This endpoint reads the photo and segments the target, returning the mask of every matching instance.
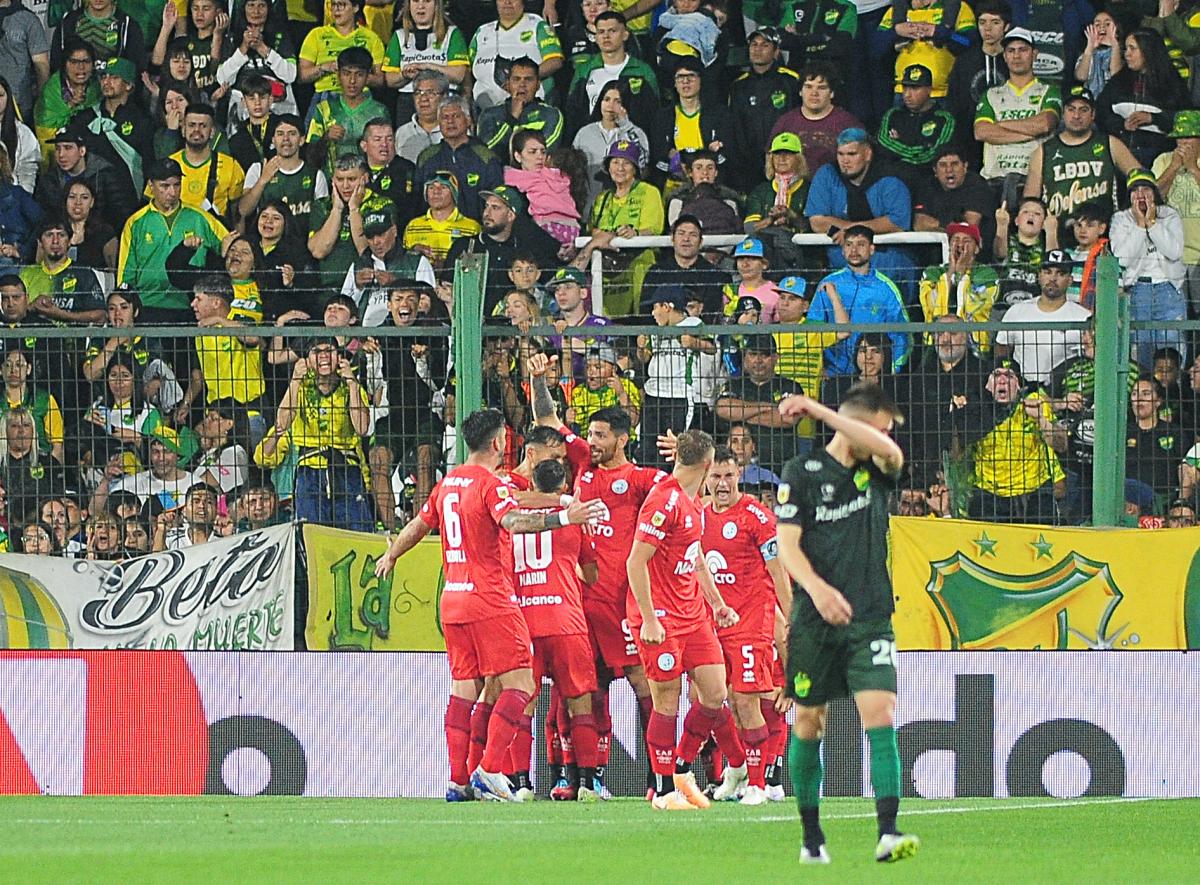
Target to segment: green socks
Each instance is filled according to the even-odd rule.
[[[871,728],[866,731],[870,745],[870,778],[875,795],[879,834],[883,835],[896,832],[896,819],[899,805],[901,766],[894,726]]]
[[[804,844],[814,855],[825,840],[819,822],[819,809],[820,791],[823,772],[820,754],[820,739],[802,740],[793,733],[789,737],[788,764],[792,783],[803,825]]]

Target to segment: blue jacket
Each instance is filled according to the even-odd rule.
[[[807,314],[807,320],[814,322],[835,322],[832,306],[824,289],[824,283],[832,283],[844,305],[852,323],[908,323],[909,318],[900,293],[891,279],[872,268],[867,274],[857,274],[847,267],[825,276],[818,285],[816,294]],[[825,350],[825,367],[827,376],[857,374],[855,355],[860,333],[852,332],[849,338],[839,342]],[[900,372],[907,362],[911,349],[910,335],[902,333],[889,333],[892,345],[892,372]]]
[[[901,230],[910,230],[912,225],[912,201],[910,192],[901,180],[894,176],[885,174],[877,177],[868,184],[866,192],[867,201],[874,217],[887,217]],[[809,217],[822,215],[846,218],[849,211],[848,202],[848,191],[835,162],[824,164],[817,172],[811,182],[804,214]],[[838,247],[829,247],[828,259],[836,264],[842,252]]]
[[[0,242],[17,246],[21,251],[23,259],[32,259],[35,245],[33,235],[35,227],[43,215],[43,210],[28,192],[18,186],[11,184],[0,184]]]

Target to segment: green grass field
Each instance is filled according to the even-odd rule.
[[[658,813],[635,799],[585,806],[542,802],[526,805],[452,805],[426,800],[334,800],[295,798],[82,798],[28,797],[0,799],[0,882],[473,882],[480,881],[653,883],[846,881],[929,882],[1179,883],[1200,881],[1200,844],[1194,835],[1200,800],[985,800],[907,801],[901,806],[901,828],[920,834],[924,844],[917,858],[885,867],[873,861],[874,821],[870,800],[837,799],[824,802],[825,829],[834,863],[830,868],[797,865],[799,826],[791,802],[753,808],[725,805],[694,813]]]

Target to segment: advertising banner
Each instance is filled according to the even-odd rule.
[[[445,651],[445,646],[438,619],[438,604],[442,583],[441,543],[435,538],[425,538],[400,561],[390,577],[379,581],[374,573],[377,562],[387,550],[388,538],[308,524],[302,526],[308,566],[309,608],[305,634],[308,650]]]
[[[115,563],[15,554],[0,556],[0,648],[19,649],[133,649],[287,650],[293,648],[295,544],[291,525],[280,525],[176,551],[160,552]]]
[[[447,781],[443,719],[450,678],[443,654],[359,655],[110,651],[0,652],[0,792],[67,794],[271,794],[361,797],[440,797]],[[1200,771],[1187,748],[1200,744],[1200,656],[1170,652],[1127,654],[1084,652],[901,653],[897,721],[904,793],[928,798],[1035,796],[1200,797]],[[831,704],[824,747],[825,795],[860,796],[869,792],[869,753],[852,703]],[[622,681],[612,691],[614,736],[608,784],[618,796],[644,793],[646,766],[635,698]],[[546,778],[541,723],[547,705],[544,691],[537,713],[535,778]]]
[[[891,521],[892,570],[897,609],[894,620],[898,646],[904,650],[1065,649],[1157,650],[1200,648],[1200,528],[1163,530],[1063,528],[991,524],[958,520],[894,517]]]

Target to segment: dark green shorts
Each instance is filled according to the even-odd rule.
[[[823,622],[816,624],[793,624],[789,630],[786,688],[788,695],[804,706],[819,706],[832,699],[847,697],[864,690],[877,690],[895,693],[897,688],[896,645],[890,619],[850,623],[847,627],[835,627]]]

